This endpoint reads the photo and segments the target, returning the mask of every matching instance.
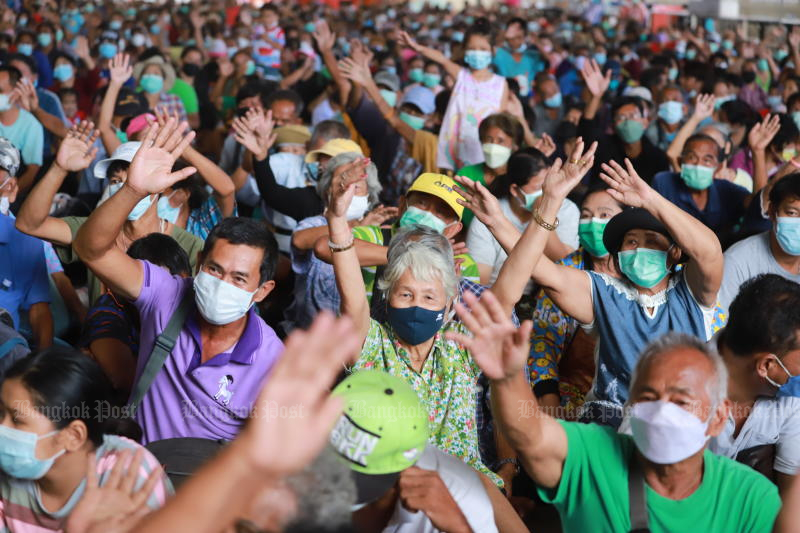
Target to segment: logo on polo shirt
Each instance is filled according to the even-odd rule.
[[[219,391],[215,394],[214,399],[226,406],[230,403],[231,398],[234,392],[227,388],[233,383],[233,377],[230,375],[223,375],[218,382],[219,386]]]

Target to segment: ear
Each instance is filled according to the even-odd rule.
[[[759,353],[756,357],[754,364],[755,373],[761,378],[766,378],[769,374],[769,370],[771,366],[775,364],[773,357],[770,356],[773,354],[766,353]]]
[[[710,437],[716,437],[722,432],[727,422],[731,408],[731,401],[727,398],[722,401],[710,418],[708,428],[706,434]]]
[[[682,255],[682,251],[677,245],[673,245],[670,249],[669,254],[669,258],[673,265],[677,264],[679,262]]]
[[[256,303],[263,301],[275,287],[275,280],[268,280],[259,286],[254,296],[253,301]]]
[[[446,228],[443,233],[447,238],[453,238],[461,232],[463,224],[459,221]]]
[[[73,452],[82,448],[88,439],[88,430],[84,422],[79,420],[74,420],[65,428],[61,432],[58,439],[68,452]]]

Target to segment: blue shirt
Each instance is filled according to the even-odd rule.
[[[494,57],[493,62],[496,67],[499,74],[507,78],[515,78],[518,82],[520,86],[522,96],[526,96],[530,93],[532,84],[536,74],[544,69],[544,64],[537,52],[534,50],[527,50],[523,52],[519,61],[515,60],[511,51],[503,47],[499,47]]]
[[[0,122],[0,136],[4,137],[10,141],[21,153],[22,162],[27,165],[37,165],[41,166],[43,162],[44,130],[42,126],[32,114],[23,109],[19,109],[19,115],[16,121],[12,125],[8,126]]]
[[[55,116],[69,128],[69,125],[59,99],[54,93],[40,86],[36,90],[39,101],[40,108],[44,111]],[[44,129],[44,136],[43,153],[47,155],[51,155],[51,149],[53,142],[53,135],[48,131]]]
[[[685,280],[683,271],[671,275],[666,290],[654,295],[643,295],[627,280],[618,279],[592,271],[588,271],[592,285],[594,314],[593,326],[599,334],[596,379],[591,393],[596,399],[620,405],[627,401],[631,375],[640,354],[649,343],[667,333],[673,331],[683,332],[706,340],[710,339],[714,308],[703,307],[697,302]],[[652,307],[652,315],[647,311]]]
[[[708,190],[708,198],[705,208],[701,211],[695,203],[691,195],[691,191],[681,178],[679,173],[671,172],[659,172],[653,179],[652,187],[664,197],[682,209],[702,222],[716,233],[732,230],[744,213],[744,201],[750,194],[746,189],[729,181],[715,178]]]
[[[49,282],[45,257],[42,241],[18,231],[13,218],[6,215],[0,215],[0,307],[5,308],[12,315],[16,329],[20,326],[19,310],[27,310],[34,304],[42,302],[50,302]]]

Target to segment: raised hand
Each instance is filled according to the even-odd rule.
[[[91,57],[90,47],[89,46],[87,37],[82,35],[76,37],[74,49],[76,55],[80,58],[85,60]]]
[[[358,62],[351,58],[344,58],[339,64],[339,69],[346,78],[362,86],[366,85],[371,79],[370,71],[366,65]]]
[[[10,98],[10,103],[19,105],[19,106],[29,112],[33,112],[34,110],[33,104],[30,93],[27,86],[28,82],[24,79],[20,79],[12,91]],[[38,107],[38,97],[36,97],[37,105]]]
[[[267,152],[262,152],[261,145],[254,129],[251,128],[245,117],[236,117],[231,125],[234,132],[234,139],[254,155],[260,161],[267,157]]]
[[[98,149],[94,144],[99,134],[99,130],[94,128],[94,123],[90,121],[82,121],[69,129],[66,136],[62,141],[57,153],[55,164],[67,172],[77,172],[86,169],[96,157]]]
[[[87,462],[86,485],[83,496],[70,514],[66,524],[66,533],[89,533],[97,531],[116,532],[127,531],[143,516],[149,512],[147,501],[153,490],[163,475],[163,470],[156,468],[138,490],[134,489],[139,476],[143,452],[140,448],[132,458],[129,450],[120,452],[108,478],[101,488],[98,483],[95,454],[91,453]]]
[[[456,199],[458,203],[473,211],[476,217],[485,225],[490,228],[499,224],[505,216],[496,197],[482,184],[478,181],[474,181],[466,177],[457,175],[453,178],[460,186],[459,193],[464,199]]]
[[[546,157],[550,157],[556,150],[556,145],[554,141],[547,133],[543,133],[541,138],[537,139],[533,144],[532,147],[537,149],[543,153]]]
[[[748,134],[748,144],[752,150],[761,152],[765,151],[767,147],[780,129],[780,116],[777,114],[773,115],[767,114],[760,123],[755,124]]]
[[[328,215],[339,218],[344,218],[355,194],[355,184],[367,178],[367,168],[371,162],[369,158],[360,158],[336,168],[333,175],[329,189],[329,200],[327,210]]]
[[[569,160],[564,163],[558,158],[548,170],[543,185],[543,195],[562,202],[567,196],[579,183],[582,178],[592,167],[594,163],[594,155],[597,148],[597,141],[593,142],[585,152],[583,138],[579,136]]]
[[[351,46],[350,57],[359,64],[365,64],[369,65],[374,55],[371,50],[367,47],[358,39],[351,39]]]
[[[121,86],[131,78],[133,70],[130,60],[130,56],[123,53],[118,53],[112,59],[109,66],[110,82]]]
[[[715,107],[716,97],[712,94],[701,94],[697,96],[693,113],[692,118],[697,121],[701,121],[712,116]]]
[[[205,24],[205,18],[199,9],[193,9],[190,13],[190,21],[194,28],[199,29]]]
[[[369,226],[379,226],[383,224],[387,221],[398,216],[399,214],[399,209],[395,207],[379,205],[366,214],[362,220],[360,225]]]
[[[336,35],[333,33],[325,20],[321,20],[316,23],[314,32],[312,34],[320,51],[324,52],[330,50],[334,47],[336,40]]]
[[[128,170],[128,176],[125,186],[129,187],[141,194],[150,194],[159,193],[177,182],[190,176],[196,172],[196,167],[187,167],[176,172],[172,172],[173,165],[195,137],[195,133],[191,131],[184,136],[184,132],[188,127],[186,121],[179,123],[171,116],[164,125],[152,124],[148,129],[140,147],[134,157]]]
[[[399,40],[399,44],[408,48],[409,48],[418,53],[421,51],[421,46],[405,31],[400,31],[398,34]]]
[[[459,344],[468,350],[475,361],[490,379],[499,380],[516,377],[526,365],[529,354],[529,340],[532,322],[527,320],[517,329],[491,290],[483,291],[480,300],[470,292],[464,292],[463,299],[466,304],[456,303],[455,308],[460,319],[473,335],[471,336],[455,332],[446,332],[446,338]]]
[[[607,164],[601,164],[602,171],[600,176],[610,187],[607,191],[616,201],[634,207],[647,207],[655,191],[638,175],[629,159],[625,158],[625,168],[612,160]]]
[[[795,28],[787,34],[787,41],[790,46],[792,50],[800,50],[800,32]]]
[[[610,84],[612,73],[613,72],[609,69],[604,76],[600,67],[594,58],[585,62],[581,70],[581,74],[584,80],[585,85],[592,95],[597,98],[601,97],[607,90]]]
[[[248,422],[233,445],[243,447],[244,458],[265,475],[280,478],[298,471],[308,465],[325,445],[331,430],[342,409],[341,399],[331,396],[329,392],[334,380],[346,362],[354,360],[360,352],[362,341],[348,317],[336,319],[328,312],[321,312],[308,331],[295,330],[286,340],[284,354],[279,360],[261,392]],[[284,409],[299,413],[297,417],[275,417],[276,407],[280,413]]]

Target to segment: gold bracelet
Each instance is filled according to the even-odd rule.
[[[329,247],[332,253],[343,252],[349,250],[353,248],[355,239],[351,237],[350,242],[346,244],[342,244],[342,245],[334,243],[329,239],[328,242]]]
[[[543,228],[548,231],[553,231],[558,227],[559,223],[559,218],[558,220],[557,216],[553,224],[548,223],[542,219],[542,218],[537,208],[532,213],[532,215],[537,224]]]

